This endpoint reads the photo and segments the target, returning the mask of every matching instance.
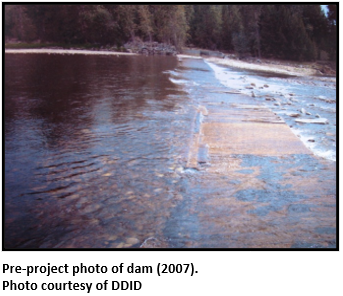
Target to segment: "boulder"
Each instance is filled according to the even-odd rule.
[[[316,119],[296,119],[295,121],[298,123],[303,123],[320,124],[327,124],[329,123],[327,119],[323,118],[320,118]]]
[[[302,115],[298,113],[288,113],[287,115],[291,117],[299,117]]]

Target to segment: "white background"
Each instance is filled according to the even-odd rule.
[[[39,290],[35,291],[2,291],[3,281],[12,280],[17,283],[26,281],[35,282],[39,284],[43,282],[92,282],[93,286],[90,295],[164,295],[248,295],[279,296],[283,295],[292,296],[305,296],[343,295],[343,259],[342,252],[333,251],[329,252],[315,251],[262,251],[257,252],[253,251],[200,251],[181,251],[167,252],[163,251],[97,252],[54,251],[50,252],[31,252],[19,251],[13,252],[0,252],[1,272],[4,264],[17,265],[24,267],[28,265],[62,265],[66,264],[70,266],[82,264],[87,265],[106,265],[110,269],[112,265],[118,265],[123,262],[126,266],[132,263],[136,265],[152,265],[154,274],[112,274],[110,270],[105,274],[85,274],[73,277],[72,274],[46,276],[38,275],[27,277],[23,274],[10,274],[6,273],[1,275],[1,295],[87,295],[86,291],[62,291],[48,292]],[[193,263],[199,272],[192,277],[187,274],[171,274],[158,277],[156,271],[156,264],[160,263]],[[110,285],[107,291],[96,291],[95,284],[105,280],[112,281],[121,280],[132,281],[137,280],[143,283],[142,289],[138,291],[112,291]]]
[[[31,252],[19,251],[14,252],[1,252],[1,270],[4,263],[14,265],[44,265],[48,263],[58,265],[69,264],[70,274],[55,274],[48,277],[44,275],[34,275],[27,277],[23,274],[12,274],[6,273],[2,275],[1,283],[6,280],[21,282],[29,281],[38,283],[49,282],[93,282],[92,291],[88,295],[199,295],[273,295],[285,295],[289,296],[304,295],[342,295],[343,289],[342,281],[343,269],[342,252],[302,251],[207,251],[177,251],[171,252],[159,251],[104,251],[100,252],[76,251]],[[159,277],[156,272],[156,264],[160,263],[193,263],[198,271],[193,277],[188,274],[169,274]],[[110,285],[107,291],[99,291],[95,290],[95,283],[107,281],[132,281],[137,280],[142,282],[142,289],[138,291],[112,291]],[[121,264],[149,265],[153,266],[153,274],[119,274],[112,274],[110,270],[111,266]],[[71,273],[71,266],[81,263],[88,265],[105,265],[109,267],[108,274],[83,274],[73,277]],[[1,295],[87,295],[85,291],[6,291]]]

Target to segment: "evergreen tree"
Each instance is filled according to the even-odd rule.
[[[328,11],[329,9],[328,16],[328,31],[327,46],[326,48],[329,53],[330,57],[332,60],[336,60],[337,39],[337,5],[328,5]]]
[[[237,36],[238,33],[243,31],[243,27],[241,14],[240,12],[239,5],[224,5],[222,9],[222,25],[221,32],[222,48],[226,50],[234,50],[233,37],[235,35]]]
[[[285,59],[312,60],[318,57],[319,50],[324,49],[329,53],[331,58],[335,58],[337,43],[337,5],[328,5],[328,18],[323,13],[319,5],[296,5],[292,4],[282,5],[119,5],[113,4],[99,5],[31,4],[29,5],[5,5],[5,37],[25,41],[41,40],[39,41],[70,43],[114,44],[118,46],[130,40],[134,40],[138,37],[144,40],[155,41],[173,44],[180,49],[187,42],[202,48],[215,49],[235,50],[241,57],[248,55]]]
[[[217,5],[194,5],[194,18],[192,24],[193,43],[200,47],[213,49],[217,49],[220,44],[221,20],[221,6]]]

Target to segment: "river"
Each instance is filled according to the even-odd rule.
[[[149,247],[175,248],[196,247],[258,247],[260,243],[250,243],[252,236],[235,237],[233,244],[223,242],[220,236],[221,226],[210,223],[205,225],[199,211],[205,213],[204,197],[217,191],[216,180],[206,177],[206,173],[191,169],[186,166],[197,108],[210,100],[225,102],[225,89],[244,91],[244,87],[234,81],[249,76],[249,83],[259,84],[266,80],[272,90],[279,85],[288,85],[283,91],[283,97],[288,100],[295,92],[302,105],[269,105],[280,115],[305,106],[307,111],[328,118],[329,125],[297,125],[287,117],[286,121],[303,138],[315,137],[309,146],[333,164],[335,159],[336,117],[333,103],[325,99],[333,94],[334,90],[320,82],[316,91],[310,83],[302,83],[290,77],[263,77],[258,73],[240,73],[195,59],[188,59],[179,64],[174,57],[62,55],[35,54],[6,54],[5,69],[5,248],[126,248]],[[214,182],[211,189],[194,188],[196,181]],[[303,89],[304,84],[314,93],[315,101],[307,101],[310,94]],[[216,219],[225,219],[225,211],[216,209]],[[255,94],[257,101],[267,94],[261,90]],[[325,226],[331,235],[333,228]],[[326,247],[336,243],[326,241]],[[225,75],[231,76],[231,85]],[[232,180],[230,186],[239,186]]]

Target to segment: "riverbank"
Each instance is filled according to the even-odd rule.
[[[230,58],[225,58],[207,57],[206,60],[217,64],[236,68],[252,70],[254,71],[269,72],[293,76],[335,76],[337,72],[327,64],[322,64],[317,62],[307,63],[303,63],[283,61],[276,60],[260,59],[254,59],[250,61],[239,60]]]
[[[120,52],[108,51],[104,51],[98,50],[100,51],[91,50],[87,50],[67,49],[60,49],[42,48],[36,49],[5,49],[5,53],[14,54],[22,53],[25,54],[39,53],[56,54],[74,54],[95,55],[117,55],[115,56],[122,55],[137,55],[134,53]]]
[[[225,58],[200,56],[184,54],[177,54],[179,60],[183,58],[204,58],[207,62],[212,62],[216,64],[230,67],[255,71],[268,72],[292,76],[327,76],[334,77],[336,76],[336,72],[329,63],[323,62],[302,63],[286,61],[263,59],[239,60],[230,56],[225,56]],[[98,55],[135,55],[140,54],[131,50],[133,52],[117,51],[112,48],[91,48],[87,47],[83,48],[70,48],[50,47],[43,44],[41,48],[36,44],[31,45],[31,48],[26,48],[27,46],[15,44],[5,44],[5,53],[12,53],[16,54],[21,53],[37,53],[60,54],[75,54]]]

